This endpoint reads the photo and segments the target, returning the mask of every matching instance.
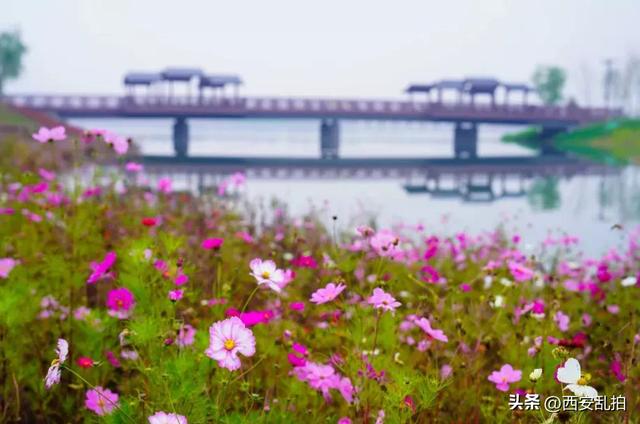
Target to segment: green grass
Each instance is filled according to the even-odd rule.
[[[27,127],[31,128],[37,126],[37,123],[26,117],[18,113],[11,110],[6,105],[0,104],[0,126],[14,126]]]
[[[558,149],[601,161],[617,163],[640,163],[640,119],[624,119],[599,123],[578,128],[566,133],[556,135],[552,141]],[[539,148],[541,141],[539,136],[540,128],[529,128],[521,132],[507,135],[502,138],[506,142],[516,143],[529,148]]]

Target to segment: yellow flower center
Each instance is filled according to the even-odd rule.
[[[270,277],[270,273],[268,271],[264,271],[261,275],[263,279],[269,279]]]
[[[225,349],[230,351],[231,350],[236,346],[235,341],[231,339],[227,339],[224,343],[224,347]]]

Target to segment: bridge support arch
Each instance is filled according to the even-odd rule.
[[[473,122],[459,122],[455,124],[454,135],[454,153],[456,158],[477,158],[477,124]]]
[[[339,156],[340,134],[339,125],[339,120],[332,118],[322,119],[320,126],[320,150],[321,158],[326,159],[337,159]]]
[[[186,118],[182,117],[178,117],[175,121],[172,134],[173,138],[174,152],[177,157],[185,157],[188,155],[189,135],[189,129],[188,124]]]

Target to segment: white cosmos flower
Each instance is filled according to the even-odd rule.
[[[57,344],[55,351],[58,357],[52,361],[51,365],[48,370],[47,374],[45,378],[45,386],[48,390],[54,385],[60,383],[61,373],[60,366],[66,361],[68,354],[68,343],[65,339],[59,338]]]
[[[576,396],[581,397],[596,398],[598,394],[596,389],[585,384],[586,382],[581,373],[581,368],[579,362],[573,358],[569,358],[562,367],[558,368],[557,373],[557,379],[562,383],[567,384],[566,388],[575,394]]]
[[[536,381],[542,376],[542,369],[540,368],[536,368],[530,373],[529,378],[530,380],[535,382]]]
[[[504,297],[501,295],[496,295],[495,298],[496,299],[489,304],[494,308],[500,308],[504,306]]]
[[[637,278],[633,276],[628,276],[621,281],[621,285],[625,287],[633,286],[636,285],[637,282]]]
[[[285,275],[283,270],[277,268],[276,264],[271,260],[264,260],[257,258],[250,261],[251,274],[257,281],[258,285],[266,284],[271,289],[279,293],[281,290],[281,285],[285,279]]]

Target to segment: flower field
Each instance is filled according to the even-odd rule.
[[[0,188],[0,422],[53,423],[378,423],[541,423],[638,422],[639,265],[640,229],[611,228],[625,233],[625,244],[594,259],[580,254],[580,240],[590,234],[550,236],[542,245],[531,246],[517,235],[490,228],[484,234],[440,234],[438,229],[403,223],[387,230],[365,222],[340,232],[322,226],[316,215],[289,216],[286,206],[275,201],[267,211],[242,200],[243,186],[252,182],[239,173],[227,177],[213,194],[199,196],[176,190],[171,179],[148,180],[141,165],[128,158],[129,141],[105,131],[93,131],[75,140],[62,129],[42,129],[30,140],[4,140]],[[544,408],[545,399],[564,396],[577,407]],[[117,167],[88,167],[99,157],[115,158]],[[597,410],[601,400],[608,410]]]

